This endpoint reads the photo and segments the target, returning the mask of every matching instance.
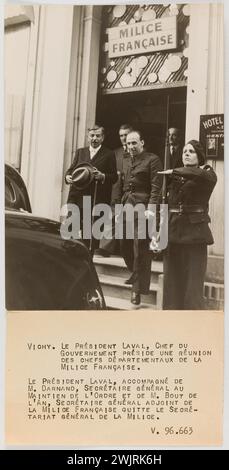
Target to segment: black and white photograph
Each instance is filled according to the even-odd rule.
[[[10,446],[54,445],[95,446],[223,446],[224,340],[224,43],[225,26],[224,2],[149,3],[87,4],[8,1],[4,5],[4,119],[5,233],[6,387],[5,391],[6,443]],[[76,455],[66,463],[84,464]]]
[[[171,309],[222,309],[224,293],[223,210],[224,188],[223,154],[224,147],[223,82],[223,4],[199,4],[93,5],[23,5],[7,2],[5,6],[5,113],[6,243],[6,306],[8,310],[108,309],[127,310],[132,308]],[[166,220],[162,213],[163,204],[167,207]],[[133,233],[127,234],[129,225],[133,225]],[[165,241],[160,244],[163,226]],[[121,235],[114,229],[122,227]],[[154,230],[147,230],[153,224]]]

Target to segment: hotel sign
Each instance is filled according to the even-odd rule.
[[[177,37],[176,16],[172,16],[155,20],[143,22],[116,27],[108,28],[108,38],[109,58],[140,54],[144,54],[159,51],[173,49],[177,48]]]
[[[206,157],[212,159],[224,159],[224,114],[212,114],[210,115],[200,115],[200,141],[204,148],[206,153]]]

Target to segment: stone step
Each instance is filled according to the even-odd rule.
[[[204,298],[204,309],[207,310],[224,310],[224,302],[220,300]]]
[[[131,286],[124,284],[124,281],[122,277],[115,276],[111,276],[100,274],[99,278],[105,298],[107,297],[114,297],[119,299],[130,300],[131,292]],[[157,302],[157,294],[160,289],[159,284],[151,283],[150,286],[150,291],[149,295],[141,295],[142,302],[151,305],[152,308],[156,308]]]
[[[157,308],[156,307],[146,303],[141,302],[140,306],[135,306],[131,304],[130,300],[121,299],[116,297],[106,296],[105,299],[107,308],[111,310],[127,310],[125,311],[140,309],[148,309],[157,310]],[[222,301],[217,301],[214,299],[206,299],[205,297],[205,309],[208,310],[222,310],[224,309],[224,305]]]
[[[120,298],[108,296],[105,296],[106,305],[108,309],[117,310],[133,310],[146,309],[150,309],[153,307],[149,304],[145,303],[141,302],[141,303],[139,306],[135,306],[131,304],[130,300],[127,300]]]
[[[103,290],[105,296],[109,301],[107,304],[108,308],[126,310],[133,308],[130,299],[131,286],[123,284],[124,282],[130,275],[123,259],[119,256],[113,256],[106,258],[99,256],[94,256],[94,262]],[[150,294],[147,296],[142,296],[142,303],[148,308],[160,309],[162,304],[163,276],[163,263],[160,261],[154,261],[153,259],[151,267],[151,279]],[[205,300],[205,309],[218,309],[223,310],[224,306],[224,283],[212,282],[207,278],[205,282],[204,292]]]
[[[94,256],[93,261],[95,265],[97,273],[100,277],[101,274],[111,276],[117,276],[121,278],[126,279],[130,276],[130,272],[128,270],[124,261],[121,257],[114,256],[107,258],[100,257],[98,256]],[[158,283],[158,277],[163,271],[163,263],[159,261],[152,261],[151,270],[151,283]]]
[[[93,260],[95,264],[108,265],[125,268],[127,269],[126,265],[122,257],[117,255],[109,256],[111,257],[106,257],[98,256],[94,255]],[[159,273],[163,273],[163,263],[162,261],[158,261],[152,260],[151,269],[151,271],[155,271]]]

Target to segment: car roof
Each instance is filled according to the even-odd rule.
[[[24,182],[20,174],[11,164],[5,163],[5,205],[6,209],[13,210],[23,210],[31,213],[31,206],[27,190]]]

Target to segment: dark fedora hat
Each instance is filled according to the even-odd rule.
[[[95,169],[90,163],[86,162],[84,163],[78,164],[72,173],[72,181],[77,189],[84,189],[88,187],[92,182],[94,179],[94,173]]]

